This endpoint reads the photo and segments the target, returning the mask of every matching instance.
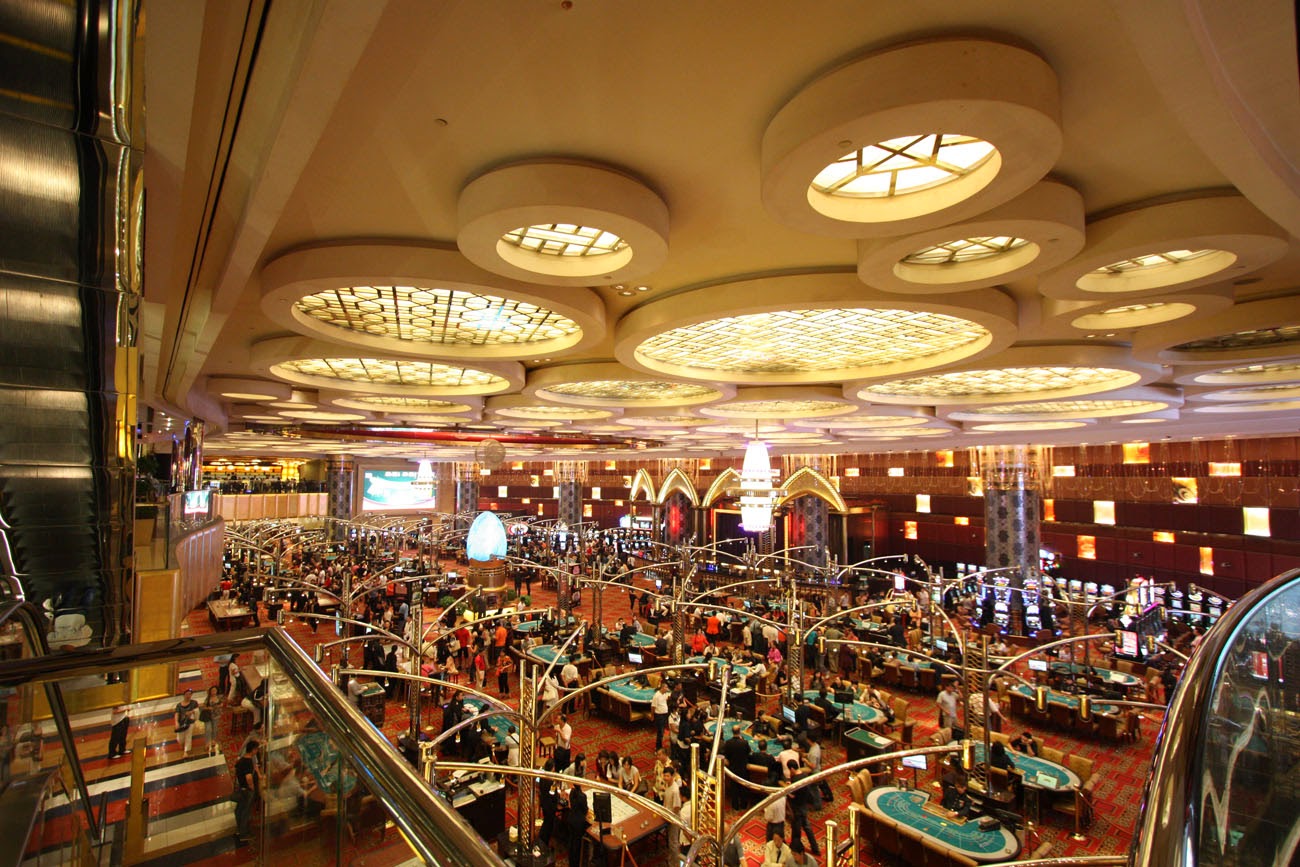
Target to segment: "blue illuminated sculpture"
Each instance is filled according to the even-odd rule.
[[[507,552],[506,530],[503,523],[494,513],[485,511],[479,514],[472,523],[466,538],[466,552],[469,560],[483,562],[504,558]]]

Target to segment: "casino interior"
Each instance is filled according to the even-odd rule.
[[[1300,85],[1295,4],[1154,0],[1081,3],[635,2],[604,0],[0,0],[8,83],[0,92],[0,400],[0,697],[0,811],[13,864],[245,865],[288,857],[306,864],[618,865],[1234,865],[1300,864],[1300,362]]]

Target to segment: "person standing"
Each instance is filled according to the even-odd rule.
[[[542,845],[549,846],[553,835],[558,802],[555,790],[555,781],[548,779],[539,779],[537,783],[539,787],[539,805],[541,813],[542,823],[538,833],[538,840]],[[542,770],[553,771],[555,767],[553,759],[547,759]]]
[[[662,747],[664,734],[668,726],[669,712],[669,690],[666,682],[662,681],[651,697],[651,708],[655,729],[655,750],[658,751]]]
[[[219,739],[224,711],[224,698],[216,686],[210,686],[200,713],[200,719],[205,725],[209,756],[220,752]]]
[[[498,691],[501,696],[506,697],[510,695],[509,681],[510,675],[514,668],[514,665],[509,653],[502,652],[497,656],[496,669],[498,687]]]
[[[939,712],[939,727],[954,729],[958,727],[958,706],[955,686],[951,682],[944,685],[936,700]]]
[[[554,763],[557,769],[563,770],[569,766],[571,762],[572,727],[568,720],[568,714],[561,713],[554,729],[556,744],[554,751]]]
[[[751,750],[747,741],[742,737],[739,727],[733,728],[731,737],[723,744],[722,750],[726,763],[726,767],[733,773],[740,777],[745,777],[751,754]],[[731,807],[736,811],[747,807],[748,791],[744,786],[729,780],[726,785],[730,792]]]
[[[581,861],[582,842],[588,826],[588,806],[587,797],[579,785],[573,784],[569,794],[569,808],[566,817],[566,822],[569,832],[569,864],[577,867]]]
[[[241,846],[249,844],[249,826],[253,806],[259,792],[261,775],[256,760],[256,754],[260,744],[255,740],[251,740],[245,744],[242,754],[235,764],[235,793],[236,845]]]
[[[808,817],[809,811],[815,807],[816,794],[810,786],[802,786],[795,791],[792,797],[790,822],[791,826],[791,842],[799,841],[805,832],[808,839],[808,847],[815,857],[820,857],[820,850]],[[806,768],[800,768],[797,762],[793,761],[786,763],[792,787],[796,786],[810,775],[811,771]]]
[[[127,740],[130,722],[129,713],[129,706],[125,704],[114,706],[111,712],[110,719],[110,734],[107,757],[111,760],[121,756],[125,756],[127,752]]]
[[[193,700],[193,689],[186,689],[181,700],[176,707],[174,713],[174,721],[177,743],[183,747],[183,755],[188,755],[192,745],[195,723],[197,722],[200,709],[198,703]]]

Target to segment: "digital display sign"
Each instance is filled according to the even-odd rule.
[[[362,474],[363,487],[362,512],[396,510],[434,509],[436,502],[436,486],[427,490],[414,485],[417,474],[417,470],[364,470]]]

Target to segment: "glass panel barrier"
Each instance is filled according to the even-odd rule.
[[[1150,867],[1178,864],[1188,867],[1264,867],[1300,863],[1300,569],[1278,577],[1239,600],[1204,637],[1188,663],[1159,739],[1132,853],[1132,864]]]
[[[107,650],[14,659],[0,668],[7,720],[29,720],[11,742],[11,756],[3,767],[12,776],[55,772],[51,786],[76,769],[85,777],[95,815],[105,817],[101,851],[79,860],[95,837],[78,804],[60,791],[44,799],[46,808],[21,825],[32,863],[207,863],[214,858],[224,865],[280,862],[393,865],[432,863],[481,867],[500,864],[471,828],[429,787],[291,639],[277,630],[249,630]],[[58,735],[46,687],[57,684],[69,710],[70,751]]]

